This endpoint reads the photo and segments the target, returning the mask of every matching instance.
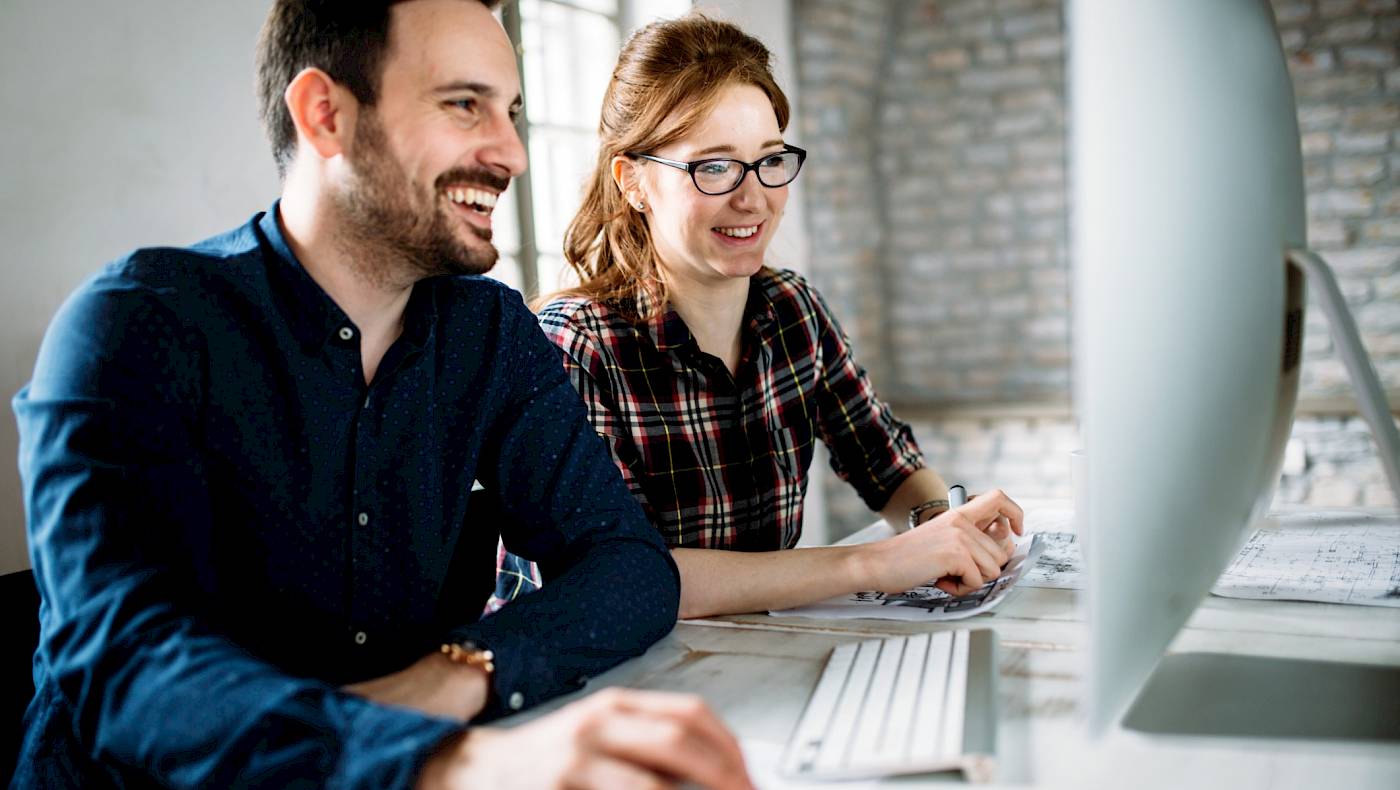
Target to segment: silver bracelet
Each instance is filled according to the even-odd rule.
[[[950,504],[948,499],[936,499],[924,502],[911,508],[908,517],[908,527],[911,529],[949,509]]]

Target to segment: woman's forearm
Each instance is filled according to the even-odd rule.
[[[689,618],[789,608],[865,589],[894,594],[934,580],[947,593],[961,596],[997,577],[1011,552],[1010,533],[1022,534],[1023,510],[999,490],[985,493],[958,509],[946,511],[923,525],[886,539],[857,545],[798,549],[756,553],[706,549],[672,549],[681,577],[680,617]],[[987,533],[993,526],[1006,527],[1009,540],[1003,541]]]
[[[907,529],[907,520],[911,508],[930,500],[947,498],[948,486],[938,473],[931,468],[924,467],[908,477],[895,491],[880,512],[881,517],[894,528],[897,533]]]
[[[837,546],[762,552],[747,552],[705,549],[673,548],[672,553],[681,574],[680,618],[691,618],[784,609],[868,588],[859,546]]]

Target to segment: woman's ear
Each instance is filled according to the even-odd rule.
[[[642,182],[640,168],[636,161],[625,156],[619,155],[613,157],[611,161],[611,173],[613,180],[624,200],[639,212],[646,210],[646,197]]]

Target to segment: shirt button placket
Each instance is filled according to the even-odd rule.
[[[354,643],[358,646],[364,646],[367,640],[367,632],[360,630],[353,635]],[[360,511],[355,518],[356,523],[361,526],[366,526],[369,522],[369,514],[364,511]]]

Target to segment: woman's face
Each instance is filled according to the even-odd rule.
[[[765,253],[782,216],[788,196],[788,186],[769,188],[759,183],[755,172],[747,172],[738,188],[724,195],[704,195],[685,171],[647,160],[637,160],[637,198],[645,202],[652,239],[663,267],[673,283],[715,284],[735,278],[749,278],[762,267]],[[750,163],[783,151],[783,142],[771,101],[760,88],[745,84],[724,88],[713,111],[685,138],[649,153],[659,157],[685,162],[714,158],[730,158]]]

